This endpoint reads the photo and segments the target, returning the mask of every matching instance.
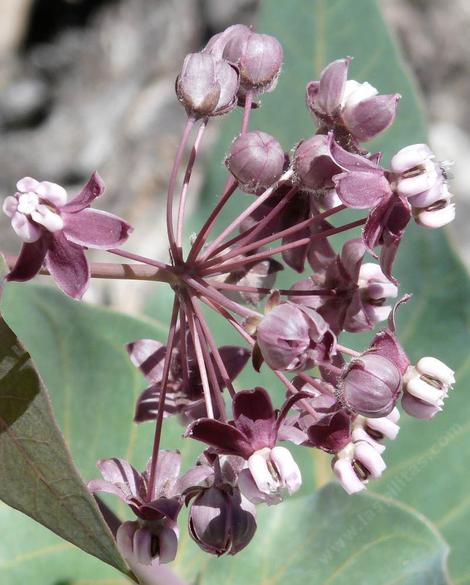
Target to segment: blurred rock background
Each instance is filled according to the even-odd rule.
[[[17,179],[27,174],[61,183],[71,191],[81,186],[96,167],[107,183],[106,209],[125,216],[136,228],[128,247],[145,255],[155,254],[155,234],[164,230],[162,204],[168,175],[184,119],[180,106],[174,98],[174,79],[185,54],[200,47],[209,36],[235,22],[251,22],[257,0],[0,0],[0,197],[8,194]],[[470,216],[470,193],[465,169],[470,159],[470,85],[467,81],[470,67],[470,46],[466,40],[470,24],[470,4],[465,0],[444,3],[439,0],[382,0],[385,13],[397,32],[408,60],[420,83],[429,113],[432,145],[440,159],[454,159],[452,191],[457,195],[459,213],[452,230],[463,258],[470,267],[470,231],[464,227]],[[140,309],[146,285],[95,281],[86,297],[89,301],[99,301],[134,313]],[[4,216],[0,218],[0,249],[15,254],[19,245]],[[203,175],[194,177],[200,183]]]

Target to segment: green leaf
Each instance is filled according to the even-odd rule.
[[[237,557],[215,560],[208,565],[200,581],[200,585],[273,585],[284,583],[291,585],[317,584],[328,585],[389,585],[393,584],[414,585],[443,585],[448,583],[445,566],[447,546],[431,524],[402,506],[383,498],[367,495],[349,497],[336,485],[330,484],[314,495],[292,499],[275,508],[264,509],[259,515],[260,530],[250,545]]]
[[[113,537],[102,517],[94,500],[88,491],[73,463],[62,435],[56,423],[46,389],[29,355],[4,320],[0,319],[0,478],[0,499],[10,506],[27,514],[68,541],[123,572],[128,573],[125,563],[116,549]],[[3,523],[4,535],[8,533]],[[11,531],[17,533],[13,525]]]

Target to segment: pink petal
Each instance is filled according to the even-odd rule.
[[[357,140],[366,141],[370,140],[385,130],[392,124],[395,119],[398,101],[400,97],[399,93],[392,95],[383,95],[371,97],[360,102],[354,108],[346,109],[343,113],[343,118],[347,127]]]
[[[80,192],[68,203],[64,206],[64,210],[71,214],[82,210],[90,206],[95,199],[103,194],[105,187],[103,180],[97,172],[95,172]]]
[[[61,186],[57,184],[47,181],[43,181],[36,187],[34,191],[42,198],[47,200],[51,203],[57,207],[61,207],[66,204],[67,198],[67,193],[65,189]]]
[[[348,494],[353,494],[361,491],[365,489],[365,485],[357,476],[349,460],[340,458],[336,462],[333,466],[333,470],[339,481]]]
[[[39,271],[44,261],[48,246],[48,242],[46,238],[42,238],[36,242],[23,244],[20,254],[14,267],[7,276],[7,281],[26,281],[32,279]]]
[[[351,58],[337,60],[328,65],[321,73],[319,89],[317,96],[317,105],[325,114],[334,115],[340,107],[344,92],[347,76],[348,69]]]
[[[59,214],[52,211],[47,205],[40,204],[36,206],[36,210],[31,213],[31,218],[37,223],[44,226],[49,232],[56,232],[62,230],[64,226],[64,222],[62,218]]]
[[[118,217],[107,212],[90,209],[84,209],[77,213],[64,213],[65,231],[68,240],[81,246],[107,249],[118,246],[125,242],[133,228],[129,224]]]
[[[46,266],[57,284],[65,293],[73,298],[80,299],[88,287],[90,276],[90,270],[83,249],[75,244],[67,240],[62,232],[58,232],[52,235],[50,246],[46,258]]]
[[[334,177],[337,193],[342,202],[348,207],[360,209],[372,208],[390,194],[390,185],[386,178],[381,174],[358,171],[343,173]]]
[[[166,352],[166,346],[157,341],[149,339],[141,339],[131,343],[126,346],[132,364],[141,370],[144,375],[150,382],[154,383],[160,381],[163,371],[163,362]]]

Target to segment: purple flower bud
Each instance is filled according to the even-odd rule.
[[[254,505],[243,497],[238,489],[228,485],[220,487],[214,486],[203,490],[194,500],[190,508],[188,521],[189,531],[191,536],[203,551],[219,556],[226,553],[233,555],[239,552],[249,544],[253,537],[256,530],[256,513]]]
[[[402,378],[398,369],[392,361],[371,351],[351,361],[342,379],[339,390],[340,399],[346,407],[355,412],[371,418],[385,417],[392,411],[399,396],[402,385]]]
[[[271,368],[291,371],[309,367],[329,359],[334,352],[335,338],[324,319],[313,309],[289,302],[284,302],[277,306],[264,317],[257,328],[257,342],[264,359]]]
[[[365,441],[360,441],[356,443],[350,443],[338,453],[332,463],[333,470],[341,484],[348,494],[356,493],[365,489],[365,485],[370,477],[377,478],[381,476],[386,466],[381,456],[372,445]]]
[[[353,80],[348,80],[345,85],[345,91],[342,102],[342,119],[346,127],[357,140],[362,141],[368,141],[387,129],[395,120],[398,102],[401,96],[399,94],[387,95],[377,95],[378,91],[368,83],[359,83]]]
[[[279,142],[269,134],[259,131],[243,133],[235,139],[231,146],[230,151],[225,161],[227,167],[240,184],[240,188],[247,193],[260,194],[277,181],[284,171],[286,160],[286,156]]]
[[[225,61],[216,59],[211,53],[200,52],[187,55],[184,61],[182,70],[176,81],[176,91],[178,99],[183,103],[189,115],[201,117],[221,115],[228,112],[236,106],[236,96],[239,85],[239,78],[236,69]]]
[[[407,413],[418,418],[432,418],[435,414],[441,410],[449,390],[455,382],[454,372],[441,361],[432,357],[424,357],[419,360],[415,366],[409,366],[403,377],[404,387],[404,394],[402,400],[402,405]]]
[[[268,35],[256,33],[246,27],[232,34],[225,46],[223,53],[224,58],[238,67],[240,71],[240,84],[242,92],[253,91],[257,94],[272,91],[276,86],[283,60],[283,50],[281,45],[275,37]]]
[[[331,137],[324,135],[316,135],[311,138],[300,142],[295,151],[293,159],[293,167],[296,178],[304,189],[314,190],[332,189],[334,185],[332,180],[334,175],[341,173],[342,169],[336,164],[331,155],[330,148]]]

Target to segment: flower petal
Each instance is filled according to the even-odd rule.
[[[46,266],[57,284],[65,293],[73,298],[80,299],[86,290],[90,279],[90,271],[89,266],[82,248],[71,242],[67,241],[63,232],[57,232],[51,236],[50,245],[46,258]]]
[[[316,98],[316,102],[315,106],[322,110],[326,114],[332,116],[336,114],[340,107],[343,98],[347,76],[348,69],[351,58],[345,58],[336,60],[323,69],[320,78],[319,90]]]
[[[275,415],[271,399],[266,390],[260,387],[258,387],[252,390],[244,390],[237,393],[233,400],[233,413],[235,421],[241,416],[243,415],[253,421],[260,420],[274,420]]]
[[[147,380],[153,383],[161,381],[161,377],[163,372],[163,363],[166,352],[166,346],[156,340],[148,339],[143,339],[127,344],[126,348],[132,364],[141,370]]]
[[[3,212],[10,218],[12,218],[15,214],[17,210],[18,204],[18,200],[16,197],[12,196],[7,196],[4,200],[2,207]]]
[[[17,188],[19,192],[23,193],[30,192],[34,192],[38,186],[39,182],[33,178],[29,177],[25,177],[23,178],[17,182],[16,187]]]
[[[243,433],[233,426],[213,419],[207,419],[203,418],[195,421],[188,427],[185,436],[205,443],[216,448],[220,453],[230,455],[237,455],[247,459],[252,454],[253,450]]]
[[[62,208],[69,213],[75,213],[89,207],[94,200],[95,199],[103,194],[105,187],[103,180],[97,172],[94,172],[88,182],[78,194],[68,203]]]
[[[48,238],[41,238],[36,242],[23,244],[20,254],[14,267],[6,277],[8,281],[26,281],[32,279],[39,271],[44,261],[48,247]]]
[[[362,209],[371,208],[375,206],[392,193],[391,192],[389,183],[383,174],[372,172],[353,171],[337,175],[334,179],[338,196],[345,205],[352,208]]]
[[[65,231],[68,240],[82,246],[94,248],[102,248],[106,249],[118,246],[127,240],[132,228],[129,224],[115,215],[102,211],[90,209],[84,209],[76,213],[64,213]]]

